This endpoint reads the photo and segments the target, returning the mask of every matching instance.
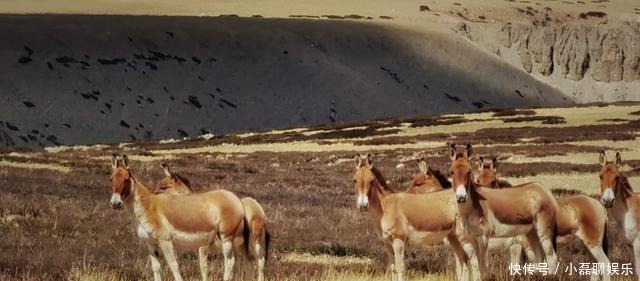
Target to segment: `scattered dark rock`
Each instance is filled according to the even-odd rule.
[[[23,103],[26,107],[31,108],[35,107],[35,104],[32,102],[28,101],[24,101]]]
[[[24,50],[27,52],[27,56],[31,56],[35,53],[34,52],[30,47],[26,46],[24,46]]]
[[[484,107],[484,103],[480,102],[472,102],[472,105],[479,109],[483,108]]]
[[[130,125],[126,122],[123,120],[121,120],[119,124],[121,124],[119,125],[126,128],[130,128]]]
[[[190,103],[194,106],[199,109],[203,107],[196,96],[189,96],[188,99],[189,103]]]
[[[29,63],[33,60],[29,57],[25,56],[21,56],[18,61],[20,62],[18,63],[25,64]]]
[[[222,98],[221,97],[220,102],[235,109],[237,108],[237,105],[226,99]]]
[[[383,71],[387,72],[388,75],[398,83],[400,84],[404,81],[400,79],[397,73],[394,72],[387,68],[381,66],[380,69]]]
[[[198,58],[194,56],[192,56],[192,61],[198,64],[201,64],[201,60]]]
[[[98,59],[98,61],[100,64],[107,65],[113,65],[122,64],[126,63],[126,59],[122,58],[115,58],[111,59],[101,58],[102,59]]]
[[[426,5],[420,5],[419,7],[419,11],[423,12],[424,11],[431,11],[429,7]]]
[[[169,31],[164,32],[169,36],[173,38],[175,37],[174,33]]]
[[[456,102],[461,102],[461,99],[459,97],[451,95],[447,93],[444,93],[445,96],[449,99]]]
[[[11,123],[7,121],[6,123],[5,121],[5,126],[10,130],[15,131],[19,131],[19,128]]]
[[[586,19],[591,17],[598,18],[602,18],[606,17],[607,14],[605,12],[597,11],[591,11],[584,13],[580,13],[579,16],[580,19]]]
[[[146,63],[145,61],[145,65],[146,65],[152,70],[156,70],[158,69],[157,65],[151,62],[147,61]]]
[[[61,144],[57,137],[53,135],[48,135],[50,136],[47,136],[46,140],[54,144],[55,145],[61,145]]]
[[[189,134],[185,131],[181,129],[177,129],[178,135],[183,138],[185,138],[189,136]]]

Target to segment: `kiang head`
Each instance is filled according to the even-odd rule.
[[[356,207],[362,211],[366,211],[369,206],[369,197],[372,186],[376,184],[377,178],[372,170],[373,166],[373,155],[367,154],[365,158],[358,153],[355,157],[356,167],[356,171],[353,180],[355,186],[356,196]]]
[[[601,201],[604,206],[608,208],[613,207],[616,199],[616,193],[621,192],[625,198],[631,195],[633,192],[628,185],[621,184],[622,176],[620,170],[622,163],[621,154],[617,152],[613,161],[608,161],[605,151],[601,151],[599,158],[599,162],[601,163],[602,167],[601,171],[599,175],[600,181],[601,196]]]
[[[482,157],[479,157],[480,164],[479,167],[479,174],[476,180],[476,184],[484,186],[491,186],[489,187],[495,186],[497,179],[497,169],[498,163],[496,158],[493,158],[491,162],[487,161]]]
[[[111,182],[111,198],[110,203],[113,209],[121,209],[125,203],[130,199],[135,181],[130,171],[130,163],[127,155],[124,155],[120,161],[114,153],[111,160],[112,168],[112,172],[110,180]]]
[[[165,176],[165,177],[158,181],[155,188],[154,193],[165,193],[177,195],[191,193],[190,186],[189,182],[183,178],[179,175],[172,172],[170,168],[167,164],[163,163],[161,167]]]
[[[455,192],[456,200],[460,203],[465,202],[468,196],[468,190],[471,186],[472,168],[470,158],[472,156],[473,150],[471,144],[467,145],[463,152],[458,152],[454,144],[450,145],[450,157],[452,161],[449,172],[451,176],[452,185]]]

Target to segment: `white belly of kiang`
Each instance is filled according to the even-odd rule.
[[[449,230],[445,231],[434,232],[428,231],[422,231],[412,230],[408,235],[408,239],[410,243],[419,244],[438,244],[442,243],[444,238],[448,236]]]
[[[174,230],[170,232],[170,234],[175,248],[186,250],[191,250],[196,249],[203,246],[212,246],[215,241],[215,233],[205,232],[194,233],[190,233]]]
[[[490,237],[510,237],[527,233],[534,227],[530,224],[518,224],[514,225],[508,224],[504,224],[499,221],[492,214],[488,216],[490,232]]]

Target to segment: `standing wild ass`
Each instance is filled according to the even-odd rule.
[[[404,261],[405,249],[408,243],[423,244],[440,244],[446,237],[460,265],[465,269],[456,270],[458,280],[466,280],[470,278],[474,280],[480,280],[479,264],[476,256],[477,244],[475,240],[464,232],[458,220],[458,207],[450,193],[445,191],[434,192],[423,194],[396,193],[389,187],[378,169],[373,166],[373,158],[370,153],[366,158],[356,155],[356,171],[353,179],[356,193],[356,205],[359,210],[368,212],[373,221],[376,232],[382,237],[387,256],[388,265],[392,275],[392,281],[404,281]]]
[[[451,184],[448,180],[440,171],[432,169],[428,167],[427,162],[426,156],[420,155],[417,161],[420,173],[414,176],[414,178],[409,188],[405,191],[406,193],[419,194],[443,190],[451,187]]]
[[[559,207],[556,219],[557,231],[557,238],[562,238],[574,235],[580,239],[597,263],[602,265],[601,271],[605,271],[610,261],[607,256],[608,245],[607,234],[607,214],[605,209],[599,201],[584,195],[575,195],[556,199]],[[480,156],[481,168],[482,170],[476,180],[479,185],[495,188],[507,188],[513,185],[503,180],[497,179],[497,159],[495,158],[489,163],[485,163],[484,159]],[[533,257],[525,239],[512,238],[522,243],[510,243],[511,263],[518,263],[521,261],[523,246],[527,253],[527,257],[533,262]],[[608,281],[611,277],[607,274],[602,274],[602,280]],[[591,274],[592,281],[599,279],[597,275]]]
[[[235,260],[234,247],[245,243],[249,228],[245,224],[243,205],[237,195],[225,190],[217,190],[205,193],[185,195],[157,194],[152,192],[133,175],[126,154],[120,162],[114,154],[112,160],[111,190],[112,194],[110,204],[115,209],[127,208],[131,213],[136,223],[136,232],[138,237],[145,242],[148,250],[155,281],[161,281],[160,264],[160,254],[164,256],[175,280],[182,281],[174,249],[198,249],[201,272],[203,281],[208,281],[208,268],[207,253],[214,245],[216,238],[220,237],[224,259],[224,273],[223,280],[227,281],[232,279]]]
[[[488,255],[488,239],[494,237],[511,237],[525,234],[539,261],[546,259],[551,274],[555,273],[557,258],[555,251],[556,216],[558,208],[556,201],[549,190],[535,183],[528,183],[508,189],[493,189],[480,186],[475,183],[470,160],[472,153],[472,145],[468,145],[463,153],[456,152],[455,145],[451,145],[450,150],[451,165],[450,170],[456,200],[459,204],[463,224],[467,230],[475,234],[480,244],[480,251],[479,255],[482,270],[486,272]]]
[[[266,215],[261,205],[254,199],[250,197],[244,197],[241,200],[244,207],[247,224],[250,233],[249,237],[249,241],[244,241],[249,244],[249,257],[257,260],[257,276],[258,281],[265,281],[264,269],[268,253],[270,241],[270,235],[266,228],[266,224],[267,220]],[[168,165],[163,163],[161,166],[165,175],[164,178],[157,182],[155,193],[168,193],[178,195],[191,194],[192,192],[189,180],[183,176],[177,173],[173,173],[170,169]]]
[[[599,175],[600,179],[601,199],[602,204],[607,208],[609,208],[618,228],[618,233],[624,233],[625,238],[632,244],[635,261],[635,271],[637,279],[640,280],[640,195],[634,192],[629,182],[627,177],[620,172],[622,161],[620,153],[616,151],[615,160],[612,162],[608,162],[605,151],[601,151],[599,158],[602,168]]]

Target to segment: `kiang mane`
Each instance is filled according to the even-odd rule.
[[[633,192],[633,187],[631,186],[627,176],[625,175],[620,174],[619,177],[619,179],[620,183],[619,183],[622,187],[627,188],[631,191]]]
[[[191,184],[189,179],[186,178],[180,174],[176,173],[173,173],[172,176],[178,179],[184,183],[188,188],[191,188]]]
[[[375,166],[370,169],[378,181],[385,189],[390,191],[395,192],[395,190],[389,187],[385,178],[379,170]]]
[[[445,189],[451,188],[452,186],[451,182],[448,179],[443,173],[438,170],[436,170],[429,168],[429,173],[430,173],[437,179],[441,186]]]

